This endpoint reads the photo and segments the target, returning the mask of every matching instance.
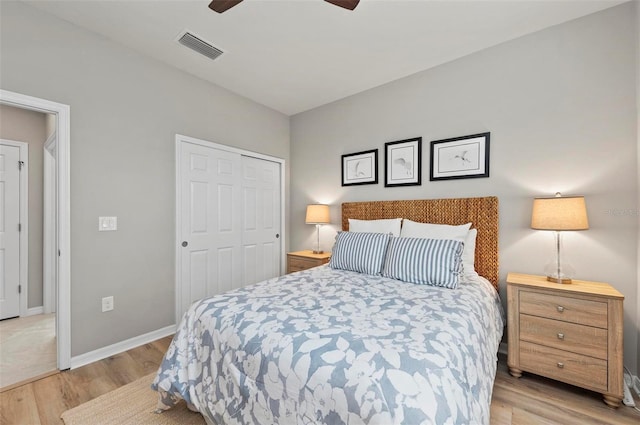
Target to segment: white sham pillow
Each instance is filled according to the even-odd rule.
[[[465,276],[472,277],[479,276],[475,270],[475,252],[477,233],[477,229],[474,228],[469,230],[465,239],[464,244],[464,249],[462,255],[463,272]]]
[[[353,219],[348,219],[349,223],[349,231],[352,232],[377,233],[391,234],[396,237],[400,236],[402,218],[397,218],[395,219],[363,220]]]
[[[404,219],[401,232],[400,233],[400,237],[405,237],[431,239],[447,239],[461,241],[465,242],[471,223],[460,225],[451,225],[415,222],[408,219]]]

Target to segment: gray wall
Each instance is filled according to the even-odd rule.
[[[43,145],[47,138],[46,127],[47,114],[12,107],[0,104],[0,138],[28,143],[28,277],[27,306],[30,308],[43,306],[43,169]]]
[[[289,161],[289,120],[286,116],[125,48],[97,35],[41,12],[21,2],[2,2],[0,12],[1,88],[71,105],[71,336],[73,356],[171,325],[174,321],[174,209],[175,191],[174,136],[179,133],[282,158]],[[118,231],[98,233],[98,216],[118,216]],[[101,297],[115,296],[115,311],[101,314]]]
[[[625,364],[637,374],[638,324],[637,249],[638,217],[620,212],[638,210],[637,150],[635,13],[632,2],[512,41],[435,68],[291,117],[291,205],[292,249],[307,249],[313,245],[314,227],[304,224],[305,205],[316,201],[332,203],[332,225],[322,228],[322,249],[329,250],[340,221],[339,203],[346,201],[457,197],[496,195],[500,198],[500,255],[501,295],[505,298],[505,276],[510,271],[541,274],[554,249],[552,233],[529,229],[532,200],[535,196],[551,195],[555,192],[585,195],[590,219],[590,231],[567,233],[565,240],[565,252],[582,279],[609,282],[625,295]],[[429,141],[477,133],[491,131],[491,178],[429,182]],[[384,188],[384,142],[423,136],[422,187]],[[373,148],[380,149],[380,184],[341,188],[340,155]]]

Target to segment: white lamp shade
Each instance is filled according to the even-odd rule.
[[[321,204],[312,204],[307,206],[306,215],[306,224],[325,224],[330,223],[329,206]]]
[[[531,228],[538,230],[571,231],[580,230],[587,230],[589,227],[585,201],[583,196],[568,197],[534,198],[531,224]]]

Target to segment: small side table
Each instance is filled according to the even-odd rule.
[[[287,273],[305,270],[307,269],[325,264],[329,262],[331,256],[331,252],[325,252],[321,254],[315,254],[310,250],[306,250],[302,251],[299,251],[287,253]]]
[[[526,371],[602,393],[605,403],[611,407],[618,407],[623,397],[623,295],[610,285],[605,283],[574,280],[572,284],[560,284],[546,281],[546,277],[509,272],[507,279],[508,327],[508,365],[511,376],[520,377]]]

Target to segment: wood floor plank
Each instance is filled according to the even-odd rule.
[[[33,383],[33,390],[38,408],[39,417],[42,425],[59,425],[63,423],[60,417],[61,413],[80,404],[80,398],[74,386],[70,385],[68,381],[64,379],[61,374],[57,374]]]
[[[130,355],[130,352],[126,352],[104,359],[105,366],[110,370],[110,377],[114,382],[120,386],[125,385],[142,377],[149,373],[145,371],[145,368]]]
[[[63,372],[0,394],[0,425],[15,425],[61,424],[60,416],[64,411],[126,384],[140,377],[156,371],[171,340],[167,337],[77,369]],[[491,425],[600,425],[605,424],[640,425],[640,413],[626,406],[615,409],[608,408],[602,401],[602,395],[526,373],[520,378],[515,378],[508,374],[505,356],[500,355],[491,406]]]
[[[63,372],[60,374],[66,381],[76,389],[78,396],[78,405],[115,389],[120,386],[110,377],[111,371],[107,368],[104,360],[72,370]]]
[[[172,337],[168,337],[133,349],[129,351],[130,356],[139,363],[144,371],[144,375],[157,371],[157,370],[170,343]]]
[[[20,387],[4,392],[0,395],[0,424],[5,425],[19,425],[23,424],[36,425],[41,425],[36,401],[33,392],[32,384],[27,384]]]

